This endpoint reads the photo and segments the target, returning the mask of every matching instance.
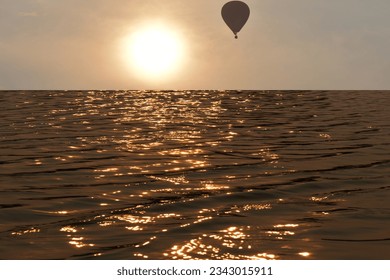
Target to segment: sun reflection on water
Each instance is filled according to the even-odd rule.
[[[260,211],[272,209],[271,203],[257,203],[253,201],[241,204],[233,203],[227,207],[210,207],[204,199],[219,197],[229,199],[238,192],[242,193],[253,192],[254,188],[243,188],[243,182],[254,180],[250,174],[239,174],[240,164],[249,169],[252,163],[258,164],[261,169],[265,163],[276,167],[280,156],[262,143],[250,150],[244,145],[243,152],[237,153],[234,145],[241,146],[240,137],[248,137],[238,129],[247,125],[248,120],[241,114],[257,109],[250,104],[249,99],[242,101],[238,99],[228,101],[242,104],[242,111],[234,113],[236,118],[226,118],[225,114],[228,110],[229,104],[223,104],[222,98],[229,93],[224,91],[185,93],[179,91],[159,92],[144,91],[132,92],[106,92],[90,91],[75,101],[73,114],[85,129],[86,135],[79,136],[78,141],[66,144],[71,156],[57,156],[56,160],[64,164],[81,161],[87,154],[95,164],[87,166],[91,171],[98,190],[91,196],[100,214],[86,219],[85,223],[91,223],[101,231],[122,230],[129,236],[135,236],[139,242],[134,246],[140,251],[132,252],[136,258],[148,258],[150,254],[141,250],[150,247],[158,238],[150,238],[150,234],[157,233],[167,235],[174,231],[187,231],[194,227],[201,228],[213,223],[216,217],[242,217]],[[256,232],[253,228],[236,225],[202,234],[197,232],[199,236],[175,245],[169,250],[164,252],[164,256],[175,259],[274,259],[279,257],[254,241]],[[88,235],[78,236],[85,231],[81,227],[69,226],[61,227],[60,232],[65,232],[70,239],[69,244],[76,248],[91,247],[96,245],[86,241]],[[270,235],[280,237],[294,234],[292,227],[286,226],[269,230]],[[194,210],[190,213],[175,209],[177,203],[191,205],[199,200],[206,203],[200,207],[192,206]],[[170,207],[171,211],[167,210],[157,213],[150,210],[156,206]],[[218,176],[205,177],[203,173],[210,171]],[[98,135],[93,136],[87,129],[96,129]],[[269,175],[273,171],[267,169],[262,173]],[[63,125],[66,120],[61,120],[57,125]],[[61,215],[70,214],[64,210]],[[96,117],[104,123],[96,122]],[[268,127],[261,127],[265,132]],[[141,235],[146,235],[140,242]],[[227,174],[224,169],[230,170]],[[255,131],[257,126],[252,126]]]
[[[75,227],[69,226],[65,226],[61,228],[60,231],[63,232],[73,233],[77,232],[77,229]]]
[[[172,246],[168,253],[167,251],[162,255],[174,259],[189,259],[198,260],[202,259],[227,260],[229,259],[234,260],[258,260],[262,259],[264,260],[275,259],[278,257],[274,254],[263,252],[257,252],[250,243],[252,236],[246,232],[250,230],[250,226],[242,227],[232,226],[212,234],[204,234],[197,238],[192,239],[183,245],[176,245]],[[253,250],[253,254],[240,253],[240,251],[248,252]]]
[[[87,246],[90,247],[94,247],[95,245],[96,244],[89,243],[85,243],[84,241],[84,237],[71,237],[71,241],[70,239],[69,244],[70,244],[76,247],[77,248],[82,248]]]
[[[34,228],[34,227],[29,229],[17,231],[15,231],[10,234],[18,236],[32,233],[39,233],[41,230],[38,228]]]
[[[311,254],[312,253],[306,252],[300,252],[299,255],[305,257],[309,257]]]
[[[150,216],[142,216],[142,217],[131,215],[122,215],[120,216],[115,216],[116,219],[127,222],[133,224],[146,224],[150,223],[154,221],[154,218]]]

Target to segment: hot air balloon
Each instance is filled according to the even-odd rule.
[[[241,1],[230,1],[223,6],[222,11],[222,15],[223,19],[228,26],[232,31],[234,34],[236,39],[238,38],[237,34],[243,27],[246,23],[248,19],[250,14],[250,10],[247,4]]]

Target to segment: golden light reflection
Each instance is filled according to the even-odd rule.
[[[234,125],[230,124],[228,131],[223,131],[220,140],[215,141],[199,142],[208,131],[197,127],[192,123],[205,124],[208,128],[216,125],[210,124],[210,120],[217,119],[219,114],[227,109],[223,108],[219,96],[217,101],[209,92],[196,92],[199,98],[186,98],[182,92],[170,91],[168,95],[164,92],[138,91],[135,105],[121,99],[124,95],[120,94],[117,102],[123,111],[113,122],[118,125],[129,123],[136,123],[133,127],[126,129],[123,135],[109,137],[101,136],[96,144],[108,142],[117,144],[116,149],[121,151],[132,152],[135,159],[139,163],[124,167],[131,170],[98,169],[94,172],[99,172],[95,178],[99,180],[105,179],[111,176],[124,176],[162,172],[184,172],[188,170],[205,168],[211,165],[208,159],[209,151],[202,148],[217,145],[224,141],[223,137],[233,137],[239,135],[233,129]],[[93,111],[99,108],[101,102],[96,102],[98,97],[96,92],[91,92],[89,101],[85,105]],[[159,176],[161,180],[171,181],[175,184],[187,183],[187,180],[173,180]],[[181,146],[169,149],[160,147],[171,147],[165,143],[176,142]],[[148,158],[157,154],[163,156],[157,162]],[[150,133],[154,131],[164,131],[164,133]],[[223,95],[227,93],[220,91],[218,95]],[[184,93],[185,94],[192,94],[192,92]]]
[[[141,244],[138,244],[133,247],[138,248],[143,247],[148,245],[154,240],[158,237],[155,236],[153,236],[149,238],[150,239],[146,241]]]
[[[142,216],[142,217],[130,215],[123,215],[121,216],[116,216],[117,219],[123,221],[134,224],[145,224],[152,223],[154,220],[154,218],[150,216]]]
[[[145,144],[146,143],[138,143],[139,140],[135,140],[126,135],[122,137],[125,139],[118,138],[120,139],[111,139],[112,142],[120,145],[121,146],[117,149],[135,152],[136,151],[146,151],[151,150],[151,149],[162,145],[162,143],[158,142],[153,142]],[[141,156],[146,154],[140,153],[139,154],[137,154]],[[130,137],[134,137],[136,136],[132,136]]]
[[[265,210],[272,209],[272,208],[271,204],[246,204],[248,205],[244,205],[243,208],[244,211],[255,210]]]
[[[132,226],[130,227],[124,227],[128,230],[133,231],[141,231],[145,229],[139,226]]]
[[[268,231],[266,232],[270,235],[268,236],[277,235],[285,235],[283,236],[290,235],[295,235],[295,232],[289,231]]]
[[[155,218],[160,219],[165,218],[169,218],[176,217],[174,218],[181,217],[181,215],[180,214],[172,213],[165,213],[163,214],[156,215],[158,216]]]
[[[268,230],[264,232],[270,237],[274,237],[277,240],[283,240],[288,236],[292,236],[296,234],[292,229],[296,228],[300,225],[298,224],[278,224],[273,226],[275,230]]]
[[[88,246],[88,247],[92,247],[96,245],[95,244],[87,243],[84,242],[84,237],[72,237],[70,242],[69,240],[69,244],[70,244],[76,247],[76,248],[80,248]]]
[[[183,175],[175,177],[157,176],[149,176],[149,178],[157,180],[162,181],[170,182],[176,185],[184,184],[188,184],[190,182],[184,177],[186,176]]]
[[[290,227],[294,228],[299,226],[299,224],[280,224],[273,226],[276,228],[290,228]]]
[[[96,172],[104,172],[102,173],[113,172],[118,171],[118,168],[106,168],[104,169],[97,169],[93,171]]]
[[[139,91],[134,94],[120,93],[110,100],[111,104],[99,97],[99,92],[89,92],[90,98],[84,99],[83,108],[88,108],[88,116],[104,113],[112,117],[115,127],[106,136],[102,135],[93,143],[102,153],[104,147],[114,146],[115,153],[120,155],[118,161],[105,161],[104,166],[97,165],[94,176],[104,182],[112,180],[113,184],[125,182],[129,188],[124,189],[123,202],[131,196],[129,204],[145,200],[160,203],[178,203],[172,196],[180,198],[180,202],[196,199],[220,193],[235,194],[236,190],[231,188],[229,180],[237,179],[235,183],[244,178],[240,169],[235,172],[218,173],[218,180],[209,180],[193,170],[197,168],[201,172],[211,165],[217,166],[226,164],[225,160],[235,156],[236,165],[248,160],[235,153],[228,145],[215,148],[214,147],[238,138],[242,130],[236,128],[238,124],[242,124],[246,120],[238,118],[228,123],[224,122],[224,128],[220,128],[220,114],[227,110],[225,104],[221,104],[220,96],[205,92],[199,93],[197,98],[191,98],[182,92],[157,92]],[[249,242],[253,233],[246,228],[238,225],[192,240],[188,246],[195,246],[192,251],[182,250],[183,254],[193,257],[192,253],[196,252],[206,257],[212,254],[220,258],[273,259],[275,255],[255,247],[253,242]],[[119,226],[137,235],[153,230],[165,232],[171,230],[172,226],[176,228],[181,224],[183,227],[201,223],[210,224],[220,209],[200,209],[206,206],[195,209],[195,217],[183,217],[175,213],[166,213],[160,214],[148,213],[146,209],[141,207],[142,212],[131,211],[129,215],[114,211],[97,224],[102,227],[112,226],[115,222],[115,229]],[[259,211],[270,209],[272,205],[265,203],[250,203],[223,210],[224,214],[238,216],[250,214],[243,211]],[[255,150],[249,150],[252,155],[248,161],[256,160],[275,161],[280,156],[261,146]],[[117,197],[114,192],[102,189],[104,199],[99,206],[108,206]],[[147,185],[134,183],[139,175],[143,178],[148,177]],[[274,232],[293,232],[292,228],[275,228]],[[116,104],[116,110],[99,109]],[[98,154],[97,157],[111,156],[111,150],[105,155]],[[214,154],[214,150],[227,153],[225,155]],[[169,219],[161,225],[159,219]],[[178,250],[187,244],[178,244]],[[81,145],[70,143],[77,148]],[[114,176],[123,176],[123,178],[114,178]],[[173,172],[168,175],[163,172]],[[90,140],[90,136],[83,140]],[[250,253],[243,252],[250,249]],[[201,126],[193,124],[205,124]]]
[[[205,154],[205,151],[201,149],[197,148],[194,149],[190,148],[185,148],[181,149],[173,149],[160,151],[158,152],[160,155],[164,155],[183,156],[192,155]]]
[[[218,190],[229,189],[230,187],[226,185],[219,184],[215,184],[212,180],[207,180],[209,181],[201,181],[202,186],[201,189],[210,190]]]
[[[67,210],[61,210],[57,211],[38,211],[36,212],[41,212],[46,213],[60,215],[66,215],[75,213],[78,211],[72,210],[73,211]]]
[[[306,252],[300,252],[299,255],[305,257],[309,257],[311,254],[312,253]]]
[[[214,208],[204,208],[200,210],[199,209],[199,213],[207,213],[214,212],[217,210]]]
[[[322,133],[318,135],[322,138],[328,139],[332,139],[332,136],[330,134],[324,133]]]
[[[204,160],[193,160],[187,159],[189,160],[185,160],[185,162],[189,163],[191,169],[197,168],[201,168],[206,167],[211,165],[206,161]]]
[[[104,221],[102,222],[98,222],[98,225],[102,227],[106,227],[111,226],[116,223],[114,222],[116,221]]]
[[[70,226],[66,226],[64,227],[63,227],[59,230],[62,232],[74,233],[78,231],[77,230],[75,227]]]
[[[320,202],[324,200],[328,199],[328,196],[323,196],[325,197],[311,197],[311,200],[316,202]]]
[[[10,233],[13,235],[19,235],[19,236],[21,235],[33,233],[37,233],[40,232],[40,229],[36,228],[32,228],[25,230],[17,231]]]
[[[80,149],[80,147],[74,146],[68,146],[69,149]]]
[[[198,216],[197,220],[196,220],[192,223],[195,224],[203,222],[209,220],[213,219],[212,218],[211,216],[204,217],[202,216]]]
[[[135,253],[134,255],[135,257],[139,257],[144,259],[148,259],[149,257],[146,255],[139,253]]]
[[[223,250],[213,245],[207,245],[203,243],[201,238],[193,239],[184,245],[180,246],[176,245],[172,247],[169,253],[163,253],[164,257],[169,257],[173,259],[194,260],[212,259],[215,260],[266,260],[276,259],[276,256],[274,254],[264,253],[259,253],[251,255],[240,254],[227,252],[223,252]],[[243,249],[242,247],[237,249]]]
[[[169,193],[174,191],[174,189],[172,188],[163,188],[159,189],[154,189],[150,190],[150,192],[155,193],[162,193],[160,192],[165,193]]]
[[[231,226],[212,234],[203,234],[197,238],[192,239],[182,245],[175,245],[171,247],[169,251],[163,253],[164,257],[174,259],[200,260],[204,259],[223,260],[262,260],[276,259],[277,257],[275,254],[263,252],[255,252],[251,242],[253,239],[247,232],[252,227],[248,226]],[[239,253],[244,250],[248,252],[248,250],[253,252],[252,254]]]

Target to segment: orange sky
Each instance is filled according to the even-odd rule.
[[[85,0],[81,1],[31,0],[2,0],[0,15],[0,89],[185,89],[388,89],[390,85],[388,74],[390,70],[390,2],[386,0],[312,0],[246,0],[251,9],[251,17],[236,41],[221,18],[220,10],[227,1],[198,0],[194,1],[172,0]],[[167,27],[177,35],[183,48],[183,55],[172,73],[161,79],[155,79],[137,74],[122,43],[133,34],[156,22]]]

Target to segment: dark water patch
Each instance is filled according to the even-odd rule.
[[[386,241],[390,241],[390,238],[384,238],[380,239],[359,239],[355,240],[349,239],[322,239],[326,241],[345,242],[371,242]]]
[[[20,207],[24,206],[24,204],[0,204],[0,209],[3,208],[9,208]]]

